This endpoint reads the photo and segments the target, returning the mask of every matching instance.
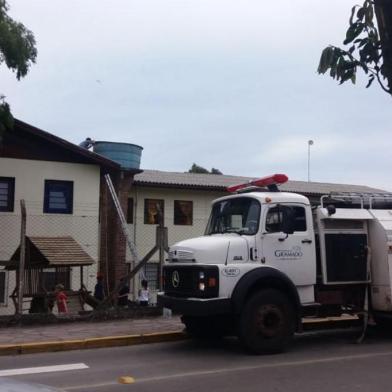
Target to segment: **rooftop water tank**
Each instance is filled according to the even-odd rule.
[[[102,141],[96,141],[94,144],[94,152],[99,154],[116,162],[121,165],[122,169],[140,169],[140,164],[141,155],[143,147],[134,144],[114,142]]]

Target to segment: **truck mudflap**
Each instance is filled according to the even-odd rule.
[[[157,298],[159,307],[160,306],[171,309],[172,311],[183,315],[196,316],[207,316],[221,314],[228,314],[232,312],[230,298],[213,298],[209,299],[197,298],[184,298],[169,296],[162,293],[159,293]]]

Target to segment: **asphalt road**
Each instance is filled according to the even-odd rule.
[[[0,375],[7,375],[7,371],[23,372],[22,368],[33,368],[40,373],[35,374],[13,375],[13,379],[45,384],[62,388],[67,391],[150,391],[170,392],[207,391],[244,392],[295,391],[308,392],[387,391],[391,389],[392,381],[392,335],[373,335],[360,344],[354,343],[355,335],[341,334],[315,335],[297,338],[291,350],[284,354],[265,356],[254,356],[246,354],[235,339],[199,343],[188,341],[144,345],[128,347],[4,357],[0,357]],[[134,383],[126,385],[120,384],[117,379],[122,376],[133,377]]]

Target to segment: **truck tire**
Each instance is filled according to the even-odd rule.
[[[239,338],[243,345],[251,352],[257,354],[272,353],[276,353],[284,351],[292,340],[295,329],[295,319],[293,306],[284,293],[274,289],[265,289],[254,294],[248,299],[240,316],[238,330]]]

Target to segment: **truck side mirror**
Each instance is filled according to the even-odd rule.
[[[336,207],[334,205],[330,204],[331,205],[327,205],[326,208],[329,216],[330,216],[336,213]]]

